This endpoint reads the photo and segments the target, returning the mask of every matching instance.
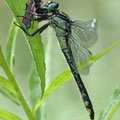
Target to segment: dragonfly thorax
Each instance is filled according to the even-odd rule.
[[[71,29],[69,29],[71,25],[70,20],[69,22],[66,18],[66,16],[64,16],[60,13],[56,14],[58,15],[53,15],[51,19],[50,20],[51,25],[55,30],[58,36],[65,37],[69,35],[71,31]]]

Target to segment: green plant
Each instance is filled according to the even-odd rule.
[[[39,113],[43,111],[39,108],[40,106],[46,99],[49,95],[62,85],[68,81],[72,78],[72,75],[69,69],[68,69],[55,78],[51,83],[45,91],[45,81],[46,83],[45,74],[46,69],[45,67],[44,46],[42,42],[41,41],[40,36],[38,33],[35,37],[30,37],[26,36],[26,37],[31,49],[35,63],[32,68],[30,78],[30,84],[31,98],[31,102],[33,106],[33,110],[31,112],[30,107],[31,106],[28,106],[27,102],[24,97],[23,94],[20,89],[14,74],[13,68],[14,66],[14,58],[15,46],[15,42],[18,30],[18,26],[17,28],[13,23],[15,21],[14,19],[11,25],[11,26],[9,34],[8,39],[6,50],[6,53],[5,58],[0,47],[0,65],[6,74],[7,78],[8,79],[6,79],[1,76],[0,77],[0,92],[4,95],[10,99],[16,104],[22,106],[29,120],[36,120],[36,119],[40,120],[40,118]],[[24,14],[24,6],[27,1],[21,0],[6,0],[16,19],[18,23],[22,26],[22,24],[20,18],[17,18],[16,15],[20,15]],[[100,118],[100,120],[109,120],[111,115],[118,106],[120,103],[120,90],[117,90],[113,96],[116,96],[111,101],[109,109],[106,109],[102,114]],[[0,110],[0,119],[9,120],[20,120],[23,118],[20,118],[14,115],[9,112],[2,110]],[[109,51],[120,42],[119,40],[118,42],[113,45],[104,51],[97,55],[89,58],[89,62],[90,66],[92,64],[101,57]],[[31,32],[38,28],[37,22],[34,27],[29,30],[29,32]]]

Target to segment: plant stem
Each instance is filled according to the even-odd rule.
[[[21,91],[17,83],[17,81],[16,81],[14,76],[7,64],[7,63],[4,57],[0,46],[0,66],[2,67],[8,78],[15,87],[15,89],[17,92],[17,96],[26,114],[29,119],[30,120],[34,120],[32,116],[31,110],[30,109]]]

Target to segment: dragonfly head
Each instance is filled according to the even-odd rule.
[[[54,12],[59,6],[59,4],[58,3],[49,1],[47,7],[49,12]]]

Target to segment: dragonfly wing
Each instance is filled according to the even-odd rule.
[[[73,21],[71,27],[71,31],[72,29],[71,33],[74,38],[78,43],[78,44],[83,46],[87,48],[91,47],[97,40],[97,35],[98,37],[97,30],[97,23],[96,19],[91,20],[86,22],[78,21]]]
[[[77,69],[79,72],[80,73],[84,74],[85,75],[89,73],[89,66],[90,68],[88,58],[89,57],[93,56],[92,55],[92,53],[87,49],[83,46],[78,44],[78,42],[74,39],[72,35],[71,36],[71,37],[69,41],[69,45],[70,44],[73,56]]]

